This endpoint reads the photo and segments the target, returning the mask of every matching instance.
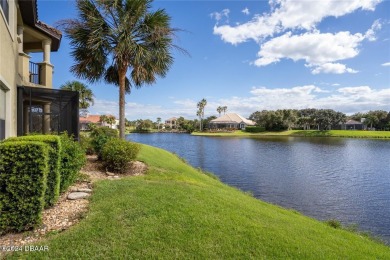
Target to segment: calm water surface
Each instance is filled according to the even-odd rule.
[[[224,182],[245,191],[250,191],[258,198],[288,208],[296,209],[304,214],[321,220],[336,219],[347,225],[356,225],[361,230],[368,231],[380,237],[390,245],[390,140],[367,140],[335,138],[262,137],[258,138],[241,138],[207,137],[193,136],[185,134],[156,134],[132,134],[127,136],[127,140],[148,144],[171,151],[186,159],[192,165],[213,172]]]

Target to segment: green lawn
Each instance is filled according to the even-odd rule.
[[[323,223],[302,215],[294,211],[281,208],[258,200],[234,188],[228,186],[191,167],[174,155],[163,150],[143,145],[138,159],[150,165],[146,176],[129,177],[118,180],[107,180],[96,182],[91,200],[89,212],[81,222],[67,231],[49,236],[46,241],[40,241],[37,245],[49,245],[49,252],[26,252],[12,255],[11,258],[20,259],[42,258],[49,259],[209,259],[390,259],[390,248],[359,235],[340,229],[334,229]]]
[[[294,130],[275,132],[248,133],[244,131],[239,130],[229,133],[210,133],[204,132],[206,133],[196,132],[192,133],[192,135],[205,136],[237,136],[237,137],[241,136],[245,137],[246,136],[295,136],[316,137],[337,137],[360,138],[390,138],[390,131],[370,131],[348,130],[327,130],[323,131],[315,130]]]

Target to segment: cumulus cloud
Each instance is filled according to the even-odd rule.
[[[218,25],[218,22],[214,27],[214,34],[219,35],[223,41],[236,45],[252,39],[260,45],[259,58],[252,63],[257,66],[265,66],[273,63],[278,62],[282,59],[302,60],[306,61],[306,66],[312,69],[312,74],[327,73],[334,73],[338,74],[347,73],[356,73],[357,71],[337,61],[339,61],[355,57],[359,54],[359,45],[363,40],[376,41],[376,32],[381,29],[382,25],[380,20],[376,20],[368,30],[364,33],[357,33],[353,34],[347,31],[343,31],[335,33],[320,33],[315,26],[327,17],[339,17],[353,12],[357,10],[366,10],[373,11],[382,0],[360,0],[338,1],[330,0],[314,1],[304,0],[300,1],[288,0],[270,0],[271,12],[260,15],[256,15],[248,22],[234,26],[228,25]],[[304,33],[294,34],[297,30],[305,31]]]
[[[314,68],[312,72],[315,74],[322,72],[329,73],[344,73],[346,72],[353,73],[357,71],[345,67],[345,65],[332,62],[348,59],[356,56],[359,52],[358,47],[360,42],[364,40],[364,36],[360,33],[352,34],[349,32],[341,32],[334,34],[330,33],[310,32],[298,35],[293,35],[289,32],[281,36],[274,38],[261,45],[261,49],[258,53],[259,58],[253,63],[257,66],[265,66],[272,63],[277,62],[284,58],[291,59],[295,61],[301,60],[305,60],[308,67]]]
[[[383,66],[390,66],[390,62],[385,62],[387,63],[380,64]]]
[[[228,20],[230,11],[229,9],[225,9],[220,12],[214,12],[210,14],[210,17],[214,18],[216,21],[218,25],[219,21],[223,19],[224,17],[228,23]]]
[[[373,11],[377,5],[382,0],[360,0],[338,1],[330,0],[314,1],[302,0],[304,1],[286,0],[270,0],[270,3],[272,12],[254,16],[252,20],[237,26],[224,25],[220,26],[216,25],[214,28],[214,34],[219,35],[225,41],[229,43],[236,44],[246,41],[250,39],[258,41],[274,34],[285,30],[298,28],[308,30],[314,29],[317,24],[327,17],[339,17],[353,12],[359,9]]]
[[[315,65],[313,71],[312,69],[312,74],[316,74],[323,73],[328,74],[330,73],[335,74],[352,73],[356,73],[359,71],[349,68],[347,68],[346,65],[338,63],[326,63],[319,65]]]
[[[245,14],[245,15],[249,15],[250,13],[249,9],[247,8],[246,8],[241,11],[241,12]]]

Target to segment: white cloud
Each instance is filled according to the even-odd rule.
[[[325,63],[314,67],[313,71],[312,69],[312,74],[326,73],[327,74],[331,73],[334,74],[355,73],[359,72],[357,71],[346,67],[346,65],[338,63]]]
[[[390,62],[385,62],[387,63],[380,64],[383,66],[390,66]]]
[[[214,12],[210,14],[210,17],[214,18],[217,22],[218,25],[219,21],[223,18],[226,18],[227,23],[228,21],[230,10],[228,9],[224,9],[220,12]]]
[[[375,20],[370,29],[369,28],[365,34],[365,38],[366,38],[370,41],[375,41],[376,39],[376,31],[380,30],[382,28],[382,24],[381,24],[379,19],[377,20]]]
[[[279,62],[283,58],[291,59],[295,61],[303,60],[307,63],[307,67],[313,68],[312,72],[313,74],[324,73],[356,73],[357,71],[346,67],[344,64],[334,63],[334,62],[351,58],[357,56],[359,52],[358,46],[365,38],[361,33],[352,34],[349,32],[339,32],[335,34],[327,33],[321,33],[317,31],[315,32],[309,32],[299,35],[293,35],[289,32],[279,37],[274,38],[261,45],[261,49],[258,53],[259,58],[253,63],[257,66],[265,66],[275,62]]]
[[[359,54],[359,45],[363,40],[376,41],[376,32],[381,29],[382,25],[380,20],[376,20],[368,30],[364,33],[357,33],[353,34],[348,31],[344,31],[333,33],[320,33],[315,26],[327,17],[339,17],[351,13],[359,9],[373,11],[382,0],[350,0],[346,1],[324,0],[320,1],[302,0],[298,1],[292,0],[270,0],[271,12],[260,15],[254,15],[252,19],[245,23],[234,26],[228,25],[218,25],[218,22],[214,27],[214,34],[219,35],[223,41],[236,45],[249,40],[253,40],[260,44],[259,58],[252,63],[258,66],[264,66],[278,62],[282,59],[291,59],[295,61],[302,60],[306,61],[306,66],[312,69],[312,74],[327,73],[341,74],[344,73],[357,73],[357,71],[337,61],[339,61],[355,57]],[[305,30],[305,32],[297,35],[292,34],[298,30]],[[274,37],[267,41],[270,37]]]
[[[249,15],[250,13],[249,9],[247,8],[246,8],[241,11],[241,12],[245,14],[245,15]]]
[[[266,13],[262,15],[255,15],[251,21],[237,26],[224,25],[220,26],[216,25],[214,28],[214,34],[221,36],[222,40],[229,43],[234,44],[245,42],[250,39],[254,40],[257,42],[276,33],[291,29],[303,29],[310,30],[314,29],[317,24],[327,17],[339,17],[353,12],[359,9],[373,11],[377,5],[382,0],[350,0],[346,1],[324,0],[318,1],[304,0],[300,1],[292,0],[270,0],[271,13]]]

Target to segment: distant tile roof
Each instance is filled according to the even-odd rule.
[[[360,122],[355,120],[349,120],[344,124],[349,125],[354,125],[359,124],[359,125],[363,123]]]
[[[100,119],[100,115],[89,115],[85,117],[80,116],[79,118],[79,122],[82,123],[99,123]]]
[[[240,123],[244,123],[247,125],[253,125],[257,124],[253,121],[245,118],[235,113],[229,113],[222,116],[210,121],[210,123],[235,123],[239,124]]]

